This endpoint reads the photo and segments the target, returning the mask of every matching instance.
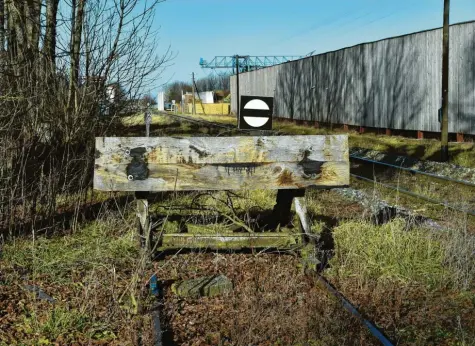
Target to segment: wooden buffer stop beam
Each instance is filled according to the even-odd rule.
[[[146,192],[171,191],[224,190],[241,190],[266,189],[279,190],[274,213],[277,224],[289,216],[293,197],[302,196],[307,187],[331,188],[349,185],[349,155],[347,134],[341,135],[279,136],[205,137],[96,137],[94,180],[94,188],[103,191],[135,191],[138,198],[138,218],[144,234],[148,234],[150,227],[146,197]]]

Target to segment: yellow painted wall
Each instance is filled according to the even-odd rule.
[[[207,114],[211,114],[228,115],[230,112],[230,104],[228,103],[216,103],[214,104],[203,104],[205,113]],[[203,109],[202,105],[198,102],[196,104],[196,113],[199,114],[203,114]],[[192,114],[192,104],[188,104],[188,113]]]

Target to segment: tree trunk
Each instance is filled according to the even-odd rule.
[[[5,11],[5,7],[4,0],[0,0],[0,61],[2,58],[2,54],[4,50],[5,46],[5,18],[6,14]]]
[[[17,27],[18,20],[18,16],[15,10],[14,0],[5,0],[5,6],[7,14],[7,49],[10,62],[11,61],[16,61],[19,54],[19,49],[18,45],[19,37],[19,33],[17,33],[18,25]]]
[[[68,103],[68,107],[71,111],[73,104],[77,107],[77,87],[79,80],[80,47],[81,43],[82,32],[84,12],[84,8],[86,0],[78,0],[77,13],[76,11],[75,17],[74,30],[72,36],[72,40],[71,44],[72,48],[71,54],[70,75],[69,94]]]
[[[47,0],[46,7],[46,27],[44,43],[43,49],[43,53],[50,65],[51,71],[54,71],[55,67],[55,56],[56,40],[57,16],[58,6],[59,0]]]
[[[27,45],[30,57],[34,56],[38,52],[39,46],[40,22],[40,18],[41,0],[27,0],[26,4],[24,8],[24,13],[25,23],[27,35]]]

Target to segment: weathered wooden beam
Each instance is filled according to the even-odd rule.
[[[297,163],[283,162],[275,163],[223,164],[205,164],[147,165],[147,175],[143,178],[136,179],[128,172],[127,165],[106,165],[95,169],[94,188],[99,190],[110,191],[164,191],[232,190],[245,189],[249,190],[258,189],[298,189],[313,186],[329,187],[349,185],[348,171],[349,169],[348,162],[323,162],[307,169]]]
[[[255,136],[231,137],[96,137],[96,164],[101,165],[105,163],[128,164],[137,156],[143,156],[149,164],[176,164],[191,163],[195,164],[230,163],[244,163],[257,162],[262,163],[285,162],[297,162],[305,159],[319,161],[348,161],[348,135],[331,135],[309,136]]]
[[[211,137],[185,138],[164,137],[160,138],[111,138],[107,137],[96,138],[96,158],[94,176],[94,189],[109,191],[158,191],[248,189],[296,189],[311,186],[329,187],[349,185],[348,135],[332,135],[330,136],[264,136],[215,138]]]
[[[162,238],[162,244],[159,250],[188,248],[189,249],[199,248],[218,249],[231,249],[236,250],[246,248],[291,248],[298,244],[298,235],[286,233],[272,233],[245,233],[223,234],[192,234],[186,233],[164,234]]]

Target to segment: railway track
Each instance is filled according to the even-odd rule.
[[[423,175],[439,180],[447,181],[471,187],[475,187],[475,184],[468,181],[450,178],[451,177],[442,176],[418,170],[395,165],[379,161],[372,160],[367,158],[360,157],[355,155],[350,155],[350,160],[358,161],[362,161],[368,163],[375,164],[409,172],[415,174]]]
[[[356,166],[356,164],[377,167],[379,171],[388,170],[394,170],[398,172],[402,172],[408,175],[419,177],[424,177],[439,184],[453,184],[461,187],[465,189],[471,189],[475,187],[473,183],[448,177],[404,167],[398,166],[353,155],[350,155],[350,162]],[[361,175],[352,168],[350,173],[353,178],[372,184],[376,181],[386,188],[400,192],[409,196],[415,198],[446,208],[469,215],[475,216],[475,210],[468,208],[462,208],[447,201],[429,197],[423,195],[407,189],[384,182],[382,175],[375,174],[373,169],[369,170],[374,174],[367,176]],[[378,339],[381,344],[386,345],[393,345],[389,338],[384,335],[370,320],[363,316],[353,304],[349,301],[320,273],[316,273],[318,280],[325,289],[332,295],[338,299],[344,308],[358,319],[365,325],[374,337]],[[216,122],[193,118],[188,116],[178,115],[167,113],[160,113],[180,121],[185,121],[199,124],[205,126],[220,128],[227,131],[232,132],[251,134],[257,133],[238,129],[234,126]],[[279,135],[284,133],[276,131],[266,131],[266,134],[273,135]],[[218,136],[223,134],[221,132]]]
[[[194,123],[207,125],[221,128],[229,130],[235,130],[241,132],[245,132],[247,131],[237,129],[237,128],[233,126],[215,122],[211,122],[206,120],[193,118],[191,117],[164,112],[159,112],[160,115],[164,115],[175,119],[182,120]]]
[[[466,190],[473,191],[471,196],[475,196],[475,184],[468,181],[461,180],[426,172],[394,165],[384,162],[377,161],[353,155],[350,155],[350,161],[354,164],[358,162],[369,167],[370,175],[363,175],[355,173],[354,166],[350,175],[354,178],[364,182],[373,184],[376,182],[381,186],[391,190],[396,191],[417,199],[423,200],[432,204],[446,208],[458,212],[473,216],[475,216],[475,210],[472,206],[475,200],[469,200],[469,207],[460,207],[452,200],[447,199],[443,200],[426,196],[399,185],[394,185],[385,180],[384,175],[384,170],[396,171],[398,175],[402,172],[410,175],[421,176],[428,178],[431,185],[437,187],[441,190],[447,190],[448,185],[451,187],[450,192],[452,199],[460,197],[457,191]]]

